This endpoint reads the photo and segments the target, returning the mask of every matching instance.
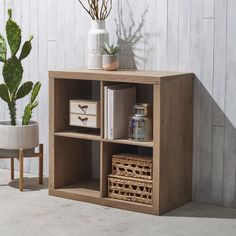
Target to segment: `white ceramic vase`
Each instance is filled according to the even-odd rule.
[[[9,121],[0,121],[0,150],[17,150],[22,149],[27,150],[32,149],[38,146],[39,144],[39,127],[37,122],[31,121],[29,125],[23,126],[22,126],[20,121],[17,121],[17,125],[15,126],[11,126]]]
[[[88,69],[101,69],[103,68],[102,63],[104,51],[103,48],[105,42],[108,43],[109,43],[109,34],[107,30],[105,28],[105,21],[101,20],[92,20],[91,23],[91,29],[88,33]]]

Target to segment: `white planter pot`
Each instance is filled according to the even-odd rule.
[[[93,20],[91,22],[91,29],[88,33],[88,69],[102,69],[102,57],[104,53],[103,48],[105,42],[108,43],[109,43],[109,35],[108,31],[105,30],[105,21],[101,21]]]
[[[17,125],[15,126],[11,126],[9,121],[0,121],[0,149],[5,150],[11,150],[28,149],[32,149],[38,146],[39,144],[39,127],[37,122],[31,121],[29,125],[25,126],[20,125],[22,121],[17,121]]]
[[[118,69],[119,67],[119,59],[118,55],[103,55],[103,69],[107,71],[114,71]]]

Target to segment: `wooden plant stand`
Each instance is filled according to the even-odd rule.
[[[19,162],[19,190],[22,191],[23,191],[24,187],[24,159],[27,158],[33,158],[38,157],[39,159],[39,183],[40,185],[43,184],[43,159],[44,157],[43,144],[40,144],[39,146],[39,150],[40,151],[31,153],[32,152],[27,153],[27,151],[25,154],[23,149],[18,150],[18,157],[0,157],[2,159],[10,159],[11,161],[11,180],[14,180],[14,159],[17,159]]]
[[[54,196],[83,201],[129,210],[159,215],[163,214],[192,200],[192,173],[193,111],[193,81],[194,75],[190,73],[168,72],[124,71],[104,72],[106,71],[79,69],[81,70],[55,71],[49,71],[49,93],[50,103],[49,118],[50,122],[49,139],[49,194]],[[153,105],[153,140],[149,142],[140,142],[129,140],[128,138],[111,140],[106,139],[104,135],[104,87],[118,84],[134,84],[137,89],[136,103],[149,103]],[[109,197],[108,189],[109,185],[108,179],[112,173],[112,156],[121,153],[148,155],[152,160],[152,181],[152,191],[151,200],[147,205],[133,201],[126,201]],[[98,100],[101,106],[100,119],[100,128],[95,130],[69,126],[69,108],[70,100]]]

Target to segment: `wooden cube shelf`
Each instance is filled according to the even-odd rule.
[[[83,69],[75,71],[49,71],[50,122],[49,139],[50,143],[49,182],[49,195],[84,201],[134,211],[159,215],[165,213],[190,201],[192,197],[192,151],[193,129],[193,81],[194,75],[190,73],[130,71],[121,71],[109,72]],[[144,103],[151,103],[153,107],[153,142],[138,142],[127,139],[111,140],[104,139],[103,133],[104,129],[104,85],[130,83],[137,85],[137,102]],[[115,199],[108,197],[108,177],[112,172],[112,154],[126,153],[151,155],[153,163],[153,182],[152,205],[143,204]],[[87,99],[100,101],[101,106],[100,119],[101,123],[99,129],[89,129],[69,126],[69,101],[74,99]]]

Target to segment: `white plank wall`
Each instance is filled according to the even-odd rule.
[[[149,70],[177,70],[194,72],[196,76],[194,83],[194,125],[193,180],[193,200],[196,201],[236,207],[236,101],[235,97],[236,85],[236,29],[235,25],[236,17],[236,0],[113,0],[113,11],[107,23],[111,41],[119,40],[122,45],[121,58],[121,67],[126,68],[135,68]],[[61,0],[0,0],[0,32],[4,31],[4,22],[7,17],[7,8],[12,6],[14,16],[23,28],[23,38],[27,39],[30,33],[34,34],[33,51],[29,59],[24,62],[25,69],[24,80],[41,81],[43,85],[40,97],[40,107],[33,117],[39,120],[41,129],[40,139],[45,145],[45,175],[48,171],[48,84],[47,71],[54,69],[64,69],[86,67],[87,63],[87,53],[86,40],[89,27],[89,19],[76,0],[65,1]],[[37,163],[32,160],[27,162],[25,172],[37,173]],[[8,119],[8,112],[4,103],[0,100],[0,119]],[[0,168],[9,168],[9,162],[0,160]],[[19,103],[19,113],[21,113],[26,100]]]

